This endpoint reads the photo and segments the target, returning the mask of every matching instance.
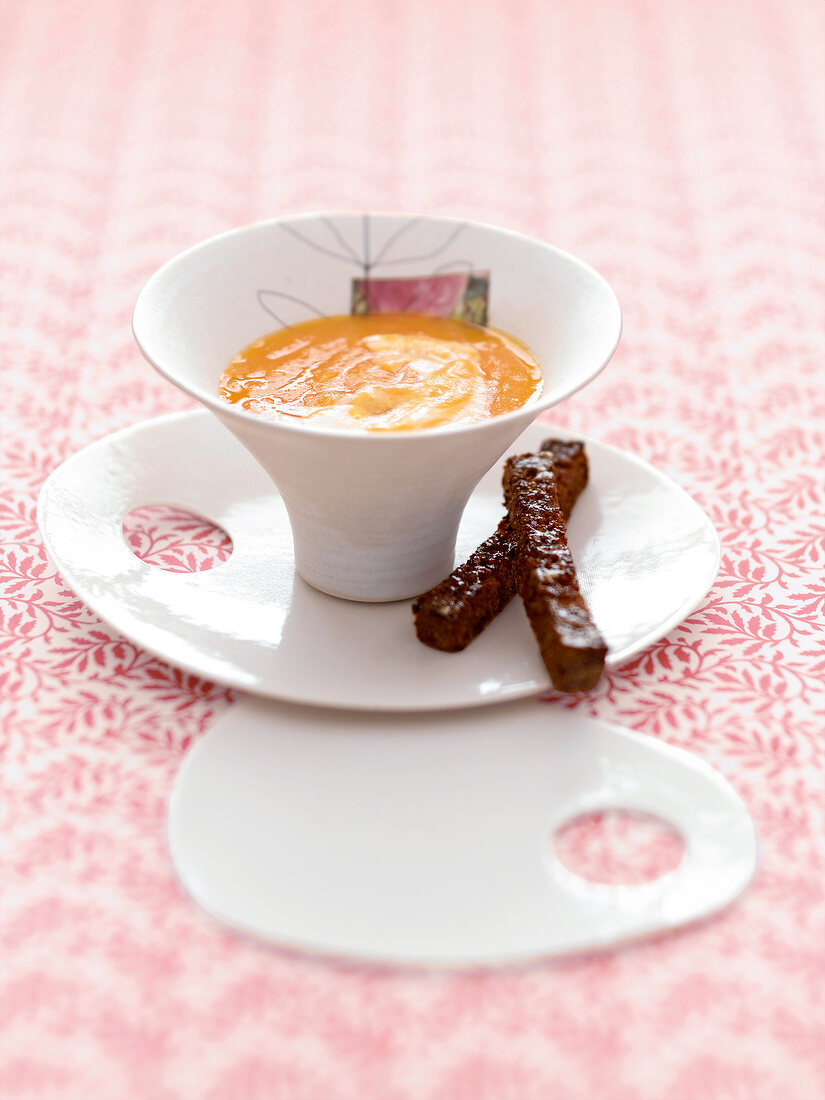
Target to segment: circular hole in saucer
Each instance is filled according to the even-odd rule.
[[[552,852],[570,872],[591,882],[612,885],[634,885],[654,881],[677,867],[684,855],[684,840],[680,833],[665,821],[653,815],[617,809],[610,809],[581,815],[568,821],[555,831],[551,839]]]
[[[130,511],[123,520],[122,529],[127,546],[142,561],[170,572],[181,573],[197,572],[210,569],[227,561],[233,550],[232,540],[225,530],[208,519],[180,508],[161,504],[141,506]]]

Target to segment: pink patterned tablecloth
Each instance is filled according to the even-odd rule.
[[[3,718],[2,1097],[12,1100],[819,1100],[825,1093],[825,834],[823,416],[825,9],[819,0],[478,0],[373,1],[0,0],[0,295],[3,384],[2,587]],[[285,212],[325,207],[403,209],[462,215],[523,230],[582,255],[609,278],[623,304],[626,333],[613,363],[597,381],[553,413],[555,422],[637,452],[671,475],[707,509],[724,541],[721,575],[699,611],[631,665],[608,676],[596,692],[571,704],[702,755],[734,782],[755,817],[763,849],[756,883],[736,906],[699,926],[618,952],[512,971],[457,975],[402,973],[329,964],[257,945],[211,923],[187,900],[172,874],[164,838],[165,797],[184,753],[231,701],[227,692],[152,659],[112,633],[73,596],[46,561],[35,524],[36,493],[48,472],[86,442],[187,402],[144,364],[130,336],[130,311],[144,279],[172,253],[228,227]],[[198,541],[169,550],[185,566]]]

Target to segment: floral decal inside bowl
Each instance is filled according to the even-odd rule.
[[[486,326],[489,290],[489,272],[468,272],[464,273],[448,273],[417,277],[372,279],[358,278],[352,280],[352,298],[351,313],[359,315],[388,312],[419,313],[455,319]]]
[[[455,252],[467,223],[445,225],[442,240],[420,242],[422,218],[410,218],[381,242],[375,242],[376,227],[366,213],[360,219],[359,241],[345,234],[352,222],[323,217],[298,225],[282,224],[281,230],[310,250],[358,270],[358,276],[351,277],[350,312],[355,315],[391,312],[420,313],[483,325],[488,323],[490,271],[477,270],[471,257]],[[325,314],[314,303],[290,293],[264,288],[258,290],[258,300],[263,309],[281,325],[285,326]],[[383,275],[384,269],[421,263],[421,274],[401,276]]]

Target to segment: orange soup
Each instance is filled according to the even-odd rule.
[[[237,354],[222,375],[219,393],[225,400],[264,417],[297,419],[322,426],[376,430],[411,430],[474,422],[516,410],[539,396],[543,372],[528,347],[501,331],[460,321],[415,314],[383,313],[324,317],[284,328],[257,340]]]

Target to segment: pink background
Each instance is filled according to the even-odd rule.
[[[0,0],[0,294],[3,385],[2,588],[4,812],[0,1093],[7,1100],[726,1100],[817,1100],[824,1095],[823,603],[823,160],[825,6],[818,0],[524,0],[383,2],[229,2]],[[554,412],[554,421],[634,451],[669,473],[707,509],[724,540],[721,574],[700,611],[576,706],[703,755],[733,781],[754,814],[763,847],[757,881],[737,906],[697,927],[622,951],[519,970],[455,976],[337,966],[267,948],[215,926],[186,899],[172,874],[164,842],[165,798],[185,750],[228,705],[228,693],[156,661],[111,633],[70,594],[45,559],[35,525],[35,497],[47,472],[88,441],[187,402],[143,362],[130,336],[130,311],[144,279],[174,252],[220,230],[274,214],[323,207],[404,209],[464,215],[530,232],[583,256],[611,280],[625,311],[625,336],[613,363],[595,383]]]

